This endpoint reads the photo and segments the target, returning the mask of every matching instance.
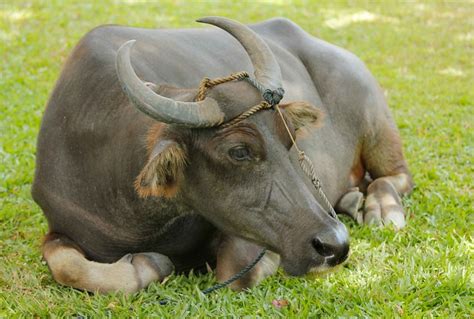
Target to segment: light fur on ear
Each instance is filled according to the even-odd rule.
[[[321,127],[324,114],[321,110],[310,104],[306,102],[302,101],[298,101],[285,104],[280,106],[285,110],[286,114],[291,121],[295,130],[298,130],[306,126]]]
[[[170,198],[177,194],[179,181],[183,178],[184,166],[185,168],[187,160],[186,153],[182,146],[172,140],[162,140],[156,144],[151,153],[148,161],[136,179],[134,185],[139,196],[145,198],[149,196],[154,196]]]

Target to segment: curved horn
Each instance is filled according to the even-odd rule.
[[[165,123],[185,126],[190,127],[211,127],[221,124],[224,120],[224,114],[215,100],[210,98],[197,102],[185,102],[177,101],[162,96],[155,93],[138,78],[131,64],[130,57],[130,51],[136,40],[130,40],[122,45],[117,51],[116,62],[116,69],[119,81],[123,89],[131,101],[140,111],[157,120]]]
[[[281,70],[272,52],[263,39],[247,26],[231,19],[220,17],[207,17],[196,20],[198,22],[211,24],[225,30],[238,40],[245,49],[251,60],[255,70],[254,74],[256,78],[265,88],[273,90],[280,88],[282,88]]]

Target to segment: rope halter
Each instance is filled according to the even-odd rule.
[[[309,157],[299,147],[289,128],[286,120],[281,111],[279,104],[283,97],[285,92],[283,88],[278,88],[275,90],[268,89],[264,87],[255,79],[246,72],[242,71],[228,76],[214,79],[205,78],[201,81],[195,101],[202,101],[206,96],[208,90],[217,85],[228,82],[237,80],[238,81],[245,80],[251,84],[261,93],[264,100],[261,103],[254,106],[227,122],[220,125],[221,128],[226,128],[234,125],[262,110],[271,109],[276,109],[295,148],[298,154],[298,160],[302,169],[309,178],[323,201],[326,207],[328,215],[335,219],[338,219],[336,212],[329,201],[322,188],[322,182],[316,174],[314,166]]]

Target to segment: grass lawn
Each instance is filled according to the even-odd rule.
[[[474,3],[437,4],[407,3],[403,4],[351,1],[347,4],[309,1],[290,4],[280,0],[255,2],[202,2],[162,1],[155,5],[132,0],[116,1],[79,2],[53,0],[37,1],[7,0],[0,3],[0,110],[0,317],[132,317],[292,317],[474,317],[473,275],[474,255],[473,233],[474,83]],[[287,16],[312,34],[354,52],[365,62],[383,87],[404,141],[404,150],[417,186],[412,195],[403,200],[410,217],[407,227],[398,233],[390,229],[360,226],[345,218],[351,234],[352,254],[348,263],[337,272],[322,278],[291,278],[280,272],[246,293],[237,293],[224,289],[204,298],[198,290],[214,284],[214,275],[173,276],[164,285],[154,284],[144,291],[133,295],[94,295],[60,286],[54,282],[40,255],[40,240],[47,230],[46,220],[31,198],[30,191],[34,168],[36,138],[45,104],[67,56],[82,35],[99,24],[122,24],[145,27],[196,27],[195,18],[208,15],[222,15],[250,23],[276,16]],[[288,300],[288,306],[277,308],[271,304],[274,299]],[[169,297],[177,301],[164,306],[156,304],[161,297]]]

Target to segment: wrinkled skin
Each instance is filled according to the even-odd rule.
[[[138,40],[130,58],[138,76],[160,94],[180,101],[192,101],[196,93],[194,89],[203,77],[217,77],[243,70],[251,72],[252,67],[240,44],[219,30],[152,30],[107,26],[93,30],[77,46],[66,64],[45,112],[38,141],[37,164],[33,193],[34,198],[44,211],[52,234],[45,242],[43,253],[57,282],[92,291],[135,291],[146,286],[145,278],[162,279],[169,271],[168,256],[177,271],[202,268],[206,262],[214,264],[217,258],[218,276],[250,257],[263,245],[280,255],[283,268],[290,274],[297,275],[339,264],[348,257],[348,235],[343,223],[330,217],[320,205],[316,192],[298,164],[295,151],[278,115],[272,110],[261,111],[231,128],[189,128],[159,123],[136,110],[117,83],[114,64],[117,48],[131,38]],[[376,199],[388,192],[395,198],[412,188],[402,153],[397,131],[377,84],[359,60],[347,52],[311,37],[288,20],[271,20],[252,27],[268,43],[281,67],[286,94],[281,107],[290,111],[293,101],[306,101],[326,115],[315,123],[309,122],[295,132],[299,144],[314,162],[330,202],[334,205],[352,188],[363,184],[366,172],[378,183],[367,192],[379,206],[366,212],[380,212],[375,222],[390,221],[384,217],[398,214]],[[132,263],[134,271],[143,274],[132,288],[122,288],[103,279],[108,284],[92,286],[79,275],[71,282],[71,265],[61,262],[58,243],[78,260],[76,264],[91,269],[98,266],[89,262],[109,263],[119,277],[125,269],[123,263]],[[229,119],[261,102],[260,93],[247,82],[234,82],[216,86],[209,93],[217,102]],[[159,156],[164,163],[179,163],[178,159],[168,160],[177,153],[186,159],[180,167],[167,170],[159,177],[142,173]],[[139,187],[148,187],[147,180],[134,186],[140,174],[160,183],[160,196],[139,197]],[[223,250],[233,237],[248,255],[234,255]],[[394,183],[392,176],[407,176],[405,182]],[[148,260],[134,265],[132,258],[121,258],[130,253],[138,260]],[[342,207],[341,211],[351,214],[352,208]],[[380,141],[382,137],[391,145],[387,148]],[[154,257],[139,255],[144,252],[155,253]],[[236,288],[254,285],[258,279]]]

